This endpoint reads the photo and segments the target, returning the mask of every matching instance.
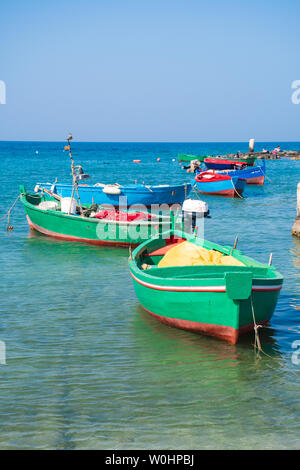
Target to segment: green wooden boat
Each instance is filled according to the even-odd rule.
[[[132,276],[136,295],[143,308],[150,314],[160,321],[171,326],[215,337],[235,344],[242,334],[252,331],[254,327],[254,323],[262,325],[269,321],[274,311],[283,281],[282,275],[272,266],[261,264],[250,258],[243,255],[240,251],[228,247],[224,247],[188,234],[172,230],[146,241],[133,251],[129,264],[130,271]],[[158,264],[175,243],[181,243],[186,240],[197,246],[216,251],[220,257],[230,255],[243,265],[239,266],[219,265],[199,265],[159,267]]]
[[[19,186],[21,194],[20,198],[25,210],[28,223],[31,229],[35,230],[43,234],[60,239],[78,242],[85,242],[100,245],[129,246],[136,246],[152,236],[170,228],[170,217],[159,215],[153,215],[146,213],[148,217],[144,220],[139,219],[133,220],[127,220],[121,216],[119,220],[113,219],[100,219],[61,212],[61,202],[56,200],[55,198],[43,193],[28,194],[23,186]],[[46,210],[41,203],[48,203]],[[50,202],[56,206],[52,210]],[[128,210],[128,214],[135,214]]]
[[[186,162],[190,162],[194,160],[199,160],[197,161],[203,162],[205,158],[207,158],[210,156],[206,155],[196,155],[182,154],[178,154],[178,160],[181,161]]]

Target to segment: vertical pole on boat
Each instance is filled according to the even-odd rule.
[[[269,264],[268,262],[269,266],[271,266],[272,262],[272,258],[273,254],[271,252],[269,259]]]
[[[79,195],[77,178],[76,177],[76,173],[75,169],[74,162],[71,151],[71,146],[70,141],[72,140],[72,136],[69,132],[69,134],[66,140],[67,140],[68,144],[65,148],[66,151],[68,149],[71,162],[71,168],[73,180],[73,184],[71,197],[71,201],[68,214],[69,213],[70,215],[75,190],[76,188],[76,191],[79,203],[80,210],[80,214],[82,214],[82,208],[80,199]]]
[[[232,247],[230,255],[232,255],[234,249],[236,249],[238,240],[238,236],[236,236],[234,244],[234,246]]]
[[[237,244],[238,240],[238,236],[236,236],[234,244],[234,249],[236,249]]]

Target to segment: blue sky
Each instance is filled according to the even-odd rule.
[[[246,0],[174,1],[138,0],[32,1],[0,0],[0,80],[5,81],[7,89],[7,103],[0,106],[0,140],[62,140],[70,130],[78,141],[246,141],[253,137],[258,141],[300,140],[300,105],[291,104],[292,82],[300,78],[300,4],[299,0]]]

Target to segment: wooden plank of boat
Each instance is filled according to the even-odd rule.
[[[241,335],[254,330],[253,311],[256,324],[265,325],[272,317],[283,281],[283,277],[274,267],[262,264],[244,255],[240,251],[197,238],[191,235],[171,230],[159,237],[155,237],[145,242],[133,251],[129,266],[137,298],[144,309],[156,319],[170,326],[215,337],[235,344]],[[217,265],[209,265],[158,267],[169,245],[174,246],[175,238],[187,240],[197,246],[216,251],[225,256],[232,255],[242,266]]]

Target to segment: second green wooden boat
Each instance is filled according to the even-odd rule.
[[[186,162],[190,162],[194,160],[199,160],[197,161],[203,162],[205,158],[207,158],[210,156],[208,155],[196,155],[182,154],[178,154],[178,160],[181,161]]]
[[[136,246],[152,236],[165,230],[170,227],[170,217],[166,216],[144,213],[140,213],[143,218],[126,217],[135,213],[131,212],[124,212],[118,219],[108,218],[99,219],[61,212],[61,203],[47,194],[37,193],[30,194],[26,192],[24,186],[20,186],[21,195],[20,198],[25,210],[28,223],[31,229],[35,230],[45,235],[64,240],[90,243],[98,245],[131,246]],[[53,204],[53,208],[49,207],[49,202]],[[104,208],[102,212],[106,212]]]
[[[202,240],[194,236],[171,230],[160,237],[155,237],[145,242],[133,251],[129,265],[137,298],[145,310],[160,321],[171,326],[219,338],[234,344],[238,341],[239,336],[253,330],[255,324],[265,325],[270,319],[274,311],[283,281],[282,275],[272,266],[261,264],[252,259],[245,256],[238,250]],[[184,241],[188,241],[195,245],[209,250],[221,260],[219,265],[208,264],[204,265],[179,265],[160,268],[159,264],[165,255],[173,248]],[[179,263],[184,261],[179,257]],[[225,265],[231,261],[232,265]]]

